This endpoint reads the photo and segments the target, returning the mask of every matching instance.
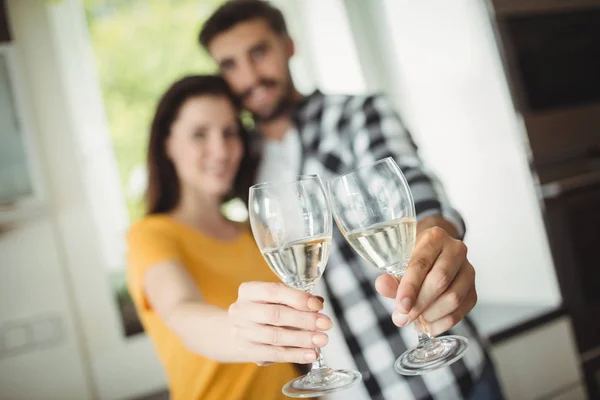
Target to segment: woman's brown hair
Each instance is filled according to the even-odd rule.
[[[147,215],[168,212],[178,205],[180,197],[180,183],[173,164],[167,155],[166,148],[166,141],[170,134],[171,127],[176,119],[182,105],[190,98],[200,96],[223,96],[230,100],[235,109],[239,112],[242,108],[239,101],[222,78],[215,75],[195,75],[185,77],[172,84],[159,100],[154,117],[152,121],[147,155],[148,179],[148,187],[146,193],[146,211]],[[244,154],[236,175],[232,192],[228,198],[238,197],[247,203],[248,191],[253,181],[257,164],[250,153],[249,144],[249,136],[238,117],[239,131],[243,144]]]

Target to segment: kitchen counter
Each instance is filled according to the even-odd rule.
[[[550,322],[566,314],[566,310],[561,306],[513,304],[483,303],[479,302],[469,315],[482,335],[488,338],[492,344],[495,344],[529,330]]]

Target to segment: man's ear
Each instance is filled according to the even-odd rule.
[[[291,37],[287,36],[286,35],[285,41],[285,45],[288,58],[290,58],[294,56],[295,52],[295,45]]]

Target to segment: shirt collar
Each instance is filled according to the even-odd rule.
[[[319,118],[323,109],[324,96],[317,88],[314,92],[302,98],[302,99],[291,113],[291,119],[294,125],[297,127],[298,131],[302,131],[303,127],[309,122]]]

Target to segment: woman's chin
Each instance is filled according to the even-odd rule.
[[[214,187],[209,189],[204,192],[216,198],[224,198],[231,194],[232,190],[231,191],[231,186],[222,186],[220,187]]]

